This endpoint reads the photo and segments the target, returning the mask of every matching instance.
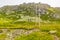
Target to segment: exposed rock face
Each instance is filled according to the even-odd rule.
[[[54,18],[60,19],[60,14],[57,13],[56,15],[56,13],[52,16],[54,16]]]

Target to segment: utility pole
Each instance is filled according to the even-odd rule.
[[[36,13],[35,17],[36,17],[35,21],[36,20],[35,26],[37,26],[37,4],[36,6],[36,10],[35,8]]]
[[[36,7],[36,25],[35,23],[36,27],[38,25],[40,28],[40,13],[38,13],[38,9],[39,11],[37,4]],[[38,23],[38,24],[37,25],[37,23]]]
[[[40,28],[40,11],[42,10],[38,9],[38,6],[36,4],[36,22],[39,23],[34,25],[38,25]]]

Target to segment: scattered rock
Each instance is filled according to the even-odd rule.
[[[50,30],[49,32],[50,34],[54,34],[58,31],[54,30]]]

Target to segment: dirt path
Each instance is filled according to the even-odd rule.
[[[6,39],[4,40],[14,40],[14,38],[19,36],[23,34],[28,35],[33,32],[41,31],[37,29],[28,30],[20,29],[16,29],[12,32],[8,32],[7,35]]]
[[[14,38],[19,36],[23,34],[28,35],[33,32],[37,32],[38,31],[39,32],[41,30],[37,29],[33,29],[29,30],[21,29],[15,29],[12,31],[8,32],[8,29],[4,29],[3,31],[5,31],[2,33],[5,33],[7,37],[6,36],[5,40],[14,40]],[[54,40],[59,40],[59,39],[56,35],[52,35],[54,38]]]
[[[54,36],[54,40],[60,40],[59,37],[55,36],[57,35],[51,35]]]

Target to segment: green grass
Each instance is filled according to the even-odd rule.
[[[17,38],[14,39],[17,40],[54,40],[53,36],[50,35],[52,34],[48,34],[50,30],[56,30],[57,32],[53,35],[57,35],[60,39],[60,23],[40,23],[40,27],[38,23],[30,22],[21,21],[17,22],[12,22],[12,24],[9,20],[9,23],[4,23],[4,21],[3,21],[2,25],[0,21],[0,28],[16,28],[29,29],[38,29],[42,32],[34,32],[29,35],[24,35],[20,36]],[[3,38],[7,36],[4,35],[3,34],[0,38],[2,37]]]
[[[6,34],[0,34],[0,40],[5,40],[6,36]]]
[[[15,40],[54,40],[54,37],[47,33],[43,32],[34,32],[28,35],[23,35],[15,38]]]

